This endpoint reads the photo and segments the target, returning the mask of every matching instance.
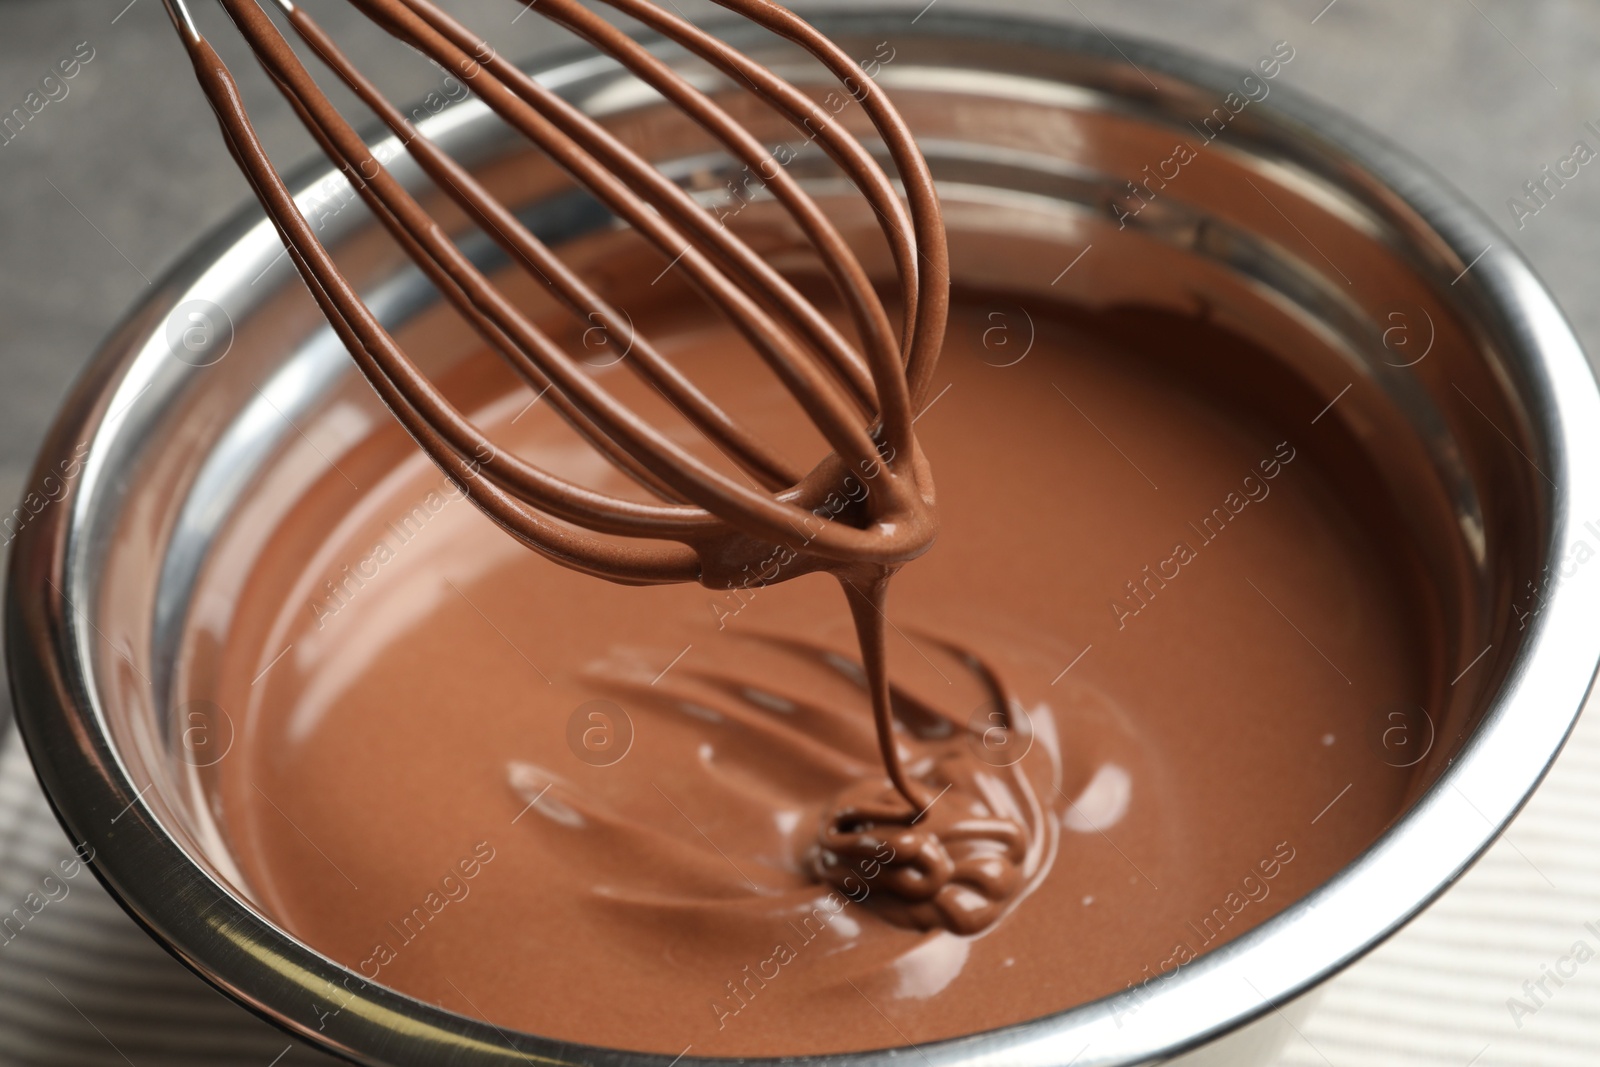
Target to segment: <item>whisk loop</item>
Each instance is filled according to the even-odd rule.
[[[674,104],[756,175],[815,251],[848,314],[854,342],[738,235],[599,123],[533,79],[428,0],[350,0],[372,21],[464,80],[478,97],[649,243],[737,329],[778,378],[833,451],[807,472],[796,471],[701,390],[462,166],[415,128],[301,7],[278,0],[289,25],[307,49],[380,118],[442,192],[580,321],[631,341],[627,365],[733,463],[737,477],[705,461],[618,401],[476,268],[330,103],[281,31],[256,0],[218,0],[314,139],[416,265],[493,349],[610,463],[648,491],[651,500],[626,499],[571,481],[498,448],[428,380],[366,307],[316,237],[255,135],[237,85],[180,0],[165,0],[234,155],[280,232],[295,266],[369,382],[422,449],[494,520],[528,546],[570,567],[628,584],[694,581],[725,587],[780,545],[790,561],[781,577],[841,567],[867,581],[922,553],[933,538],[932,487],[912,432],[913,413],[925,399],[949,311],[945,238],[931,178],[902,118],[844,51],[794,14],[767,0],[717,0],[805,49],[850,92],[879,133],[906,190],[905,200],[870,152],[812,98],[715,37],[646,0],[604,0],[610,7],[683,46],[807,135],[838,165],[873,209],[893,257],[902,309],[898,332],[854,250],[798,180],[728,111],[613,24],[573,0],[541,0],[529,9],[582,37]],[[843,485],[869,487],[846,508],[823,507]]]

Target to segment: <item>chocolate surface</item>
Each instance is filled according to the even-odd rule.
[[[236,750],[213,770],[212,799],[246,887],[265,911],[309,944],[386,985],[498,1025],[596,1045],[709,1055],[795,1054],[920,1043],[1032,1018],[1158,976],[1259,923],[1348,863],[1396,813],[1410,776],[1375,760],[1367,736],[1376,710],[1423,688],[1429,636],[1405,604],[1400,558],[1329,486],[1309,445],[1168,366],[1170,353],[1203,354],[1219,384],[1249,346],[1206,322],[1150,315],[1137,332],[1083,314],[1034,308],[1038,337],[1026,358],[1003,368],[987,362],[988,301],[961,299],[918,436],[939,481],[939,546],[898,575],[886,612],[900,720],[894,739],[909,771],[935,795],[923,819],[898,837],[835,843],[846,864],[823,862],[816,826],[886,799],[855,638],[826,574],[720,592],[689,585],[622,588],[547,564],[505,537],[420,457],[398,427],[382,428],[340,461],[361,494],[334,471],[213,570],[251,569],[237,599],[209,601],[184,669],[189,690],[244,713]],[[717,394],[733,396],[785,455],[810,455],[817,436],[729,327],[668,299],[634,310],[662,352]],[[524,457],[570,475],[597,469],[574,432],[486,354],[441,383],[462,407]],[[956,889],[943,909],[906,891],[906,882],[938,867]],[[644,411],[656,400],[612,367],[591,372]],[[975,847],[960,847],[962,822],[997,820]],[[946,851],[907,874],[932,829]],[[262,664],[291,642],[294,651],[253,686]],[[624,476],[599,468],[602,486],[625,494]]]

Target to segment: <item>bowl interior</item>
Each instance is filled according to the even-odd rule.
[[[1345,494],[1368,501],[1381,535],[1416,564],[1417,587],[1407,591],[1440,636],[1429,654],[1428,750],[1414,763],[1411,798],[1420,801],[1464,751],[1536,632],[1528,586],[1547,562],[1559,520],[1554,487],[1568,476],[1553,434],[1550,392],[1527,338],[1470,271],[1456,235],[1306,124],[1307,110],[1277,80],[1294,52],[1265,49],[1257,69],[1232,73],[1140,50],[1137,66],[1092,39],[932,18],[915,34],[861,17],[826,26],[895,99],[921,141],[942,190],[957,288],[1006,294],[1013,303],[1206,314],[1274,354],[1261,364],[1187,369],[1225,377],[1242,402],[1296,432]],[[239,727],[224,709],[188,699],[180,665],[196,659],[194,590],[224,544],[231,567],[309,485],[388,418],[299,283],[269,228],[245,223],[208,248],[112,341],[85,432],[91,446],[61,533],[60,573],[77,618],[69,650],[108,781],[139,797],[138,824],[207,875],[239,921],[221,957],[204,959],[126,882],[112,887],[198,969],[288,1025],[318,1031],[316,1016],[224,970],[222,959],[274,944],[286,989],[338,981],[347,993],[410,1006],[302,948],[261,914],[226,852],[204,782]],[[608,61],[585,59],[550,69],[543,77],[734,225],[778,265],[808,270],[788,224],[701,131]],[[476,351],[477,343],[378,228],[343,180],[317,172],[302,182],[301,204],[378,316],[438,376]],[[470,166],[549,243],[602,263],[612,219],[471,101],[431,118],[428,131]],[[882,275],[890,268],[867,218],[812,149],[791,165]],[[1175,1048],[1250,1012],[1244,1002],[1203,1017],[1145,1010],[1146,1030],[1119,1038],[1126,1050]],[[810,89],[871,145],[860,109],[782,46],[750,39],[748,50]],[[709,79],[706,84],[767,143],[792,142],[794,131]],[[485,1028],[415,1004],[398,1013],[428,1020],[417,1041],[456,1042]],[[1281,973],[1285,991],[1366,946],[1359,937]],[[492,242],[473,232],[462,243],[480,264],[504,267]],[[455,232],[469,227],[435,195],[425,200]],[[1294,909],[1244,940],[1255,947],[1296,916]],[[374,1014],[368,1036],[407,1028]],[[420,189],[417,172],[397,157],[395,173]],[[686,70],[697,65],[666,47],[661,52]],[[1412,892],[1395,914],[1425,902]]]

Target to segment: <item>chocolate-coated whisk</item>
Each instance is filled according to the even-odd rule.
[[[277,0],[302,43],[381,118],[434,183],[581,322],[632,340],[626,363],[740,469],[742,480],[706,463],[618,401],[486,279],[380,162],[323,93],[258,0],[218,0],[306,127],[396,241],[480,335],[602,455],[653,494],[650,502],[626,499],[577,484],[499,449],[422,374],[357,295],[314,234],[255,135],[237,85],[180,0],[165,0],[232,152],[279,231],[302,278],[375,391],[431,458],[496,522],[528,546],[570,567],[628,584],[696,581],[725,588],[779,546],[788,552],[781,577],[827,568],[845,580],[861,628],[869,673],[882,675],[882,594],[889,572],[926,549],[933,537],[932,490],[911,430],[941,346],[949,304],[945,237],[930,174],[903,120],[880,90],[837,45],[785,8],[765,0],[715,0],[802,47],[841,81],[875,126],[903,183],[906,200],[865,147],[810,97],[725,43],[646,0],[603,1],[693,53],[761,101],[826,151],[874,210],[893,256],[902,308],[899,333],[856,256],[827,216],[767,148],[725,110],[608,21],[573,0],[539,0],[527,8],[583,37],[681,109],[761,181],[809,241],[840,296],[857,340],[852,341],[737,235],[602,126],[502,58],[488,44],[427,0],[350,0],[388,32],[462,78],[479,98],[645,239],[729,320],[775,373],[832,449],[810,472],[795,471],[687,378],[461,166],[414,128],[292,0]],[[916,804],[922,793],[900,773],[888,731],[886,682],[879,703],[879,733],[895,784]],[[868,488],[857,504],[836,514],[821,505],[845,486]]]

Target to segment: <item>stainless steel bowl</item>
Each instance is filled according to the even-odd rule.
[[[893,91],[924,142],[945,194],[958,281],[1079,302],[1209,310],[1279,355],[1281,378],[1327,401],[1316,430],[1342,442],[1344,491],[1391,503],[1391,530],[1425,561],[1426,599],[1443,625],[1428,712],[1436,742],[1416,768],[1410,808],[1367,851],[1316,892],[1238,940],[1141,988],[1015,1027],[920,1047],[929,1065],[1262,1064],[1275,1046],[1282,1010],[1414,916],[1482,852],[1536,787],[1573,725],[1600,656],[1600,571],[1575,556],[1585,520],[1600,520],[1600,397],[1579,345],[1545,289],[1501,236],[1418,162],[1287,88],[1293,68],[1233,70],[1149,46],[1054,26],[932,12],[827,16],[819,21]],[[314,1044],[371,1064],[583,1063],[667,1067],[670,1057],[577,1047],[455,1016],[367,981],[297,941],[256,910],[220,848],[182,751],[172,683],[197,576],[217,538],[246,517],[265,476],[294,480],[289,444],[332,410],[384,418],[295,279],[270,227],[251,210],[198,249],[112,336],[59,415],[29,487],[37,504],[13,551],[6,638],[20,726],[47,792],[69,834],[95,847],[94,870],[124,907],[178,958],[245,1006]],[[726,163],[611,62],[587,56],[545,67],[540,76],[688,183]],[[302,202],[381,317],[397,327],[426,315],[436,300],[335,178],[304,174]],[[470,101],[429,119],[428,131],[476,168],[492,168],[527,151]],[[535,166],[511,169],[525,214],[552,241],[583,238],[608,224],[584,199],[555,194]],[[860,1066],[905,1062],[906,1049],[827,1058]],[[1206,166],[1172,174],[1177,141],[1206,154]],[[774,65],[795,62],[783,48],[753,37],[740,43]],[[1062,273],[1023,270],[1034,253],[1054,259]],[[463,355],[440,343],[432,370]],[[1031,255],[984,255],[1026,245]]]

